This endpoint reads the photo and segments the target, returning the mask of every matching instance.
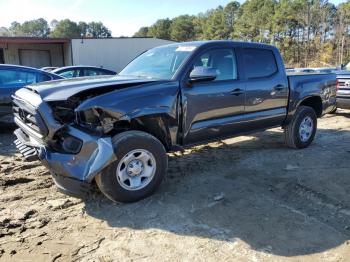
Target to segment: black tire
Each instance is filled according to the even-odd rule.
[[[145,198],[151,195],[161,183],[166,173],[168,161],[166,152],[164,146],[157,138],[147,133],[139,131],[128,131],[115,135],[112,140],[114,150],[117,160],[112,163],[99,174],[95,178],[98,187],[104,195],[113,201],[125,203],[134,202]],[[144,188],[137,190],[130,190],[126,189],[119,183],[123,182],[118,181],[116,172],[119,164],[125,156],[133,150],[146,150],[152,154],[156,163],[153,177]]]
[[[317,117],[315,112],[313,108],[306,106],[300,106],[296,111],[294,116],[291,122],[286,126],[284,130],[285,136],[285,141],[288,147],[299,149],[308,147],[312,142],[314,139],[316,133],[317,127]],[[308,118],[306,117],[310,117],[312,121],[313,125],[313,129],[310,136],[306,141],[302,141],[299,131],[301,125],[305,118]]]
[[[329,114],[336,114],[337,110],[337,107],[335,107],[331,112],[330,110]]]

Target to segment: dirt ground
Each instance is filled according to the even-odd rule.
[[[66,196],[56,191],[48,171],[37,162],[25,163],[14,149],[12,131],[3,129],[0,135],[0,261],[350,261],[350,111],[341,111],[336,115],[327,115],[320,121],[317,136],[311,147],[303,150],[294,150],[284,147],[281,129],[274,129],[252,136],[243,136],[192,148],[183,153],[171,154],[169,158],[169,170],[167,178],[154,196],[134,204],[114,204],[97,192],[85,201]]]

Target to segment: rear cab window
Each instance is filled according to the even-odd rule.
[[[275,56],[272,50],[267,49],[253,48],[243,48],[243,58],[245,71],[247,80],[248,79],[261,78],[270,77],[278,72],[278,68]]]

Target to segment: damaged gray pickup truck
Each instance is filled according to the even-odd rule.
[[[313,141],[317,127],[317,118],[334,109],[336,101],[336,78],[334,74],[302,74],[286,75],[282,59],[276,47],[261,44],[226,41],[208,41],[173,44],[152,49],[142,54],[129,64],[117,76],[109,77],[79,78],[68,80],[60,80],[28,86],[17,91],[13,97],[14,119],[19,128],[15,132],[17,139],[14,144],[28,161],[40,160],[51,172],[53,178],[59,189],[69,194],[84,195],[90,192],[92,183],[96,182],[99,189],[109,198],[118,202],[130,202],[139,200],[152,194],[162,181],[167,169],[167,152],[181,150],[185,147],[209,141],[279,126],[284,129],[286,144],[293,148],[305,148]]]

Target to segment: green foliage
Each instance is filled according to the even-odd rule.
[[[171,29],[170,30],[171,24],[171,20],[167,18],[168,19],[160,19],[155,22],[148,30],[148,36],[163,39],[170,39],[170,35]]]
[[[93,22],[87,23],[80,21],[78,24],[68,19],[60,21],[56,23],[54,28],[50,36],[51,37],[74,38],[80,38],[81,36],[85,37],[98,38],[106,38],[111,37],[111,31],[105,26],[104,26],[102,22]]]
[[[239,15],[240,9],[240,3],[236,1],[233,1],[226,5],[223,11],[224,11],[225,25],[225,29],[230,38],[232,38],[234,37],[233,30],[234,32],[236,22]]]
[[[24,22],[21,26],[22,27],[22,31],[25,35],[29,36],[38,37],[46,37],[48,36],[50,32],[50,28],[46,20],[42,18],[40,18],[38,19]]]
[[[24,35],[22,31],[21,24],[15,21],[13,23],[12,21],[10,28],[9,26],[9,31],[12,35],[17,36],[24,36]]]
[[[203,35],[204,39],[220,40],[221,39],[228,39],[229,37],[230,32],[229,32],[227,27],[226,26],[226,20],[224,11],[223,7],[219,6],[218,8],[211,10],[209,10],[206,14],[206,18],[203,29]]]
[[[149,27],[141,27],[138,32],[137,31],[134,35],[134,37],[147,37],[148,35]]]
[[[226,39],[235,39],[268,43],[276,45],[281,51],[287,66],[323,66],[344,64],[350,60],[350,0],[340,4],[336,7],[327,0],[247,0],[242,4],[234,0],[225,6],[220,6],[195,16],[183,15],[170,19],[159,19],[152,25],[148,27],[141,27],[134,37],[153,37],[178,41]],[[61,37],[68,38],[93,37],[98,38],[111,36],[110,30],[100,22],[82,22],[77,23],[68,19],[59,21],[55,20],[51,21],[49,26],[45,19],[40,18],[35,20],[27,21],[22,24],[14,21],[9,28],[0,27],[0,35],[5,36]]]
[[[320,67],[344,63],[350,60],[350,1],[340,4],[336,7],[327,0],[247,0],[241,5],[236,1],[229,2],[225,7],[220,6],[194,16],[183,15],[172,19],[160,19],[150,27],[142,27],[134,36],[149,36],[180,41],[198,40],[231,39],[268,43],[276,45],[281,51],[287,66],[320,66]]]
[[[26,21],[22,24],[15,21],[11,25],[8,29],[4,27],[1,28],[0,35],[13,36],[39,37],[74,38],[79,38],[82,36],[87,37],[102,38],[111,37],[111,31],[101,22],[92,22],[88,23],[80,21],[77,25],[77,23],[68,19],[63,20],[59,21],[54,19],[50,22],[50,26],[44,18],[40,18],[35,20]]]
[[[89,36],[95,38],[107,38],[111,37],[111,31],[105,26],[104,26],[102,22],[89,22],[86,27],[86,23],[82,22],[80,22],[79,25],[83,24],[83,28],[80,28],[81,32],[85,32],[85,36]]]
[[[172,21],[170,29],[170,33],[171,39],[175,40],[176,41],[187,41],[195,39],[194,22],[193,24],[194,16],[185,15],[174,18]]]
[[[273,0],[247,0],[241,7],[241,12],[237,20],[236,26],[235,30],[236,32],[235,36],[241,39],[252,41],[267,42],[267,43],[271,42],[272,32],[272,27],[273,25],[272,20],[277,2]]]
[[[50,37],[57,38],[80,38],[82,33],[77,23],[68,19],[63,20],[59,21],[53,31],[51,32]]]
[[[19,36],[36,37],[46,37],[48,36],[50,32],[50,28],[47,22],[47,21],[42,18],[41,18],[34,20],[26,21],[22,24],[15,22],[12,23],[10,29],[9,27],[9,32],[13,35]]]
[[[85,38],[87,36],[88,28],[88,24],[86,22],[80,21],[78,24],[79,29],[80,33],[81,36],[82,34]]]

